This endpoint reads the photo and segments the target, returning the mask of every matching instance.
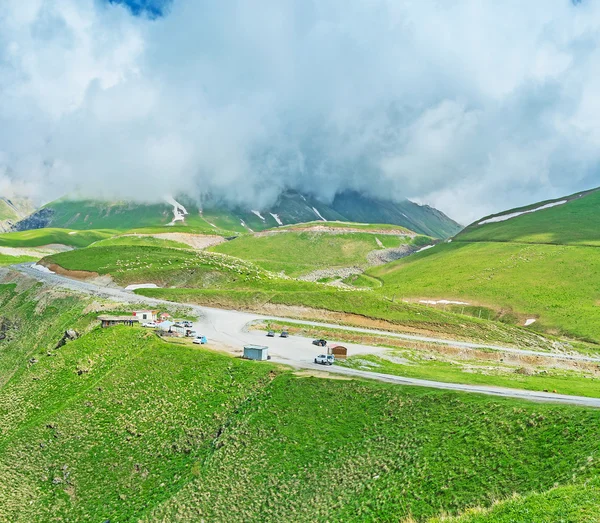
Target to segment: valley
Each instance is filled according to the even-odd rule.
[[[0,235],[6,268],[0,269],[2,316],[12,326],[8,337],[0,343],[0,466],[8,480],[1,517],[13,519],[27,498],[33,503],[19,518],[39,520],[48,512],[123,519],[184,521],[235,513],[234,520],[255,521],[256,502],[224,494],[233,480],[252,490],[265,466],[278,478],[267,490],[266,520],[286,519],[299,508],[274,494],[288,491],[314,514],[344,519],[349,511],[365,511],[365,518],[434,521],[444,511],[459,521],[500,521],[498,514],[517,514],[542,504],[549,513],[554,509],[547,495],[584,512],[600,491],[592,481],[598,449],[591,424],[587,435],[578,416],[595,416],[600,406],[600,335],[593,320],[599,289],[582,283],[595,281],[595,248],[590,231],[584,244],[532,242],[546,212],[570,211],[567,203],[469,228],[447,242],[394,224],[313,221],[257,231],[196,227],[188,214],[174,226],[156,223],[156,209],[134,210],[131,221],[116,223],[99,216],[84,229],[43,228]],[[208,340],[206,348],[181,340],[157,337],[150,329],[121,327],[97,329],[96,315],[129,310],[133,307],[152,307],[190,318]],[[313,339],[323,337],[346,348],[349,356],[329,368],[315,364]],[[404,458],[402,450],[419,429],[433,435],[443,418],[442,438],[456,430],[465,435],[444,444],[421,441]],[[546,455],[531,460],[519,477],[515,462],[507,462],[505,447]],[[241,361],[243,345],[269,345],[270,363]],[[35,308],[42,342],[26,342],[32,335],[25,318]],[[497,442],[468,465],[459,455],[483,443]],[[303,473],[329,484],[317,498],[306,487]],[[74,328],[81,336],[60,349],[54,348],[62,332]],[[547,459],[550,446],[574,457],[553,465]],[[35,460],[24,459],[18,472],[10,463],[27,449],[34,449]],[[356,442],[344,450],[331,444],[332,432]],[[310,448],[323,443],[330,449],[324,458],[310,455]],[[481,431],[482,419],[494,418],[498,432]],[[290,338],[266,338],[266,330],[289,331]],[[503,240],[490,242],[483,230],[493,226]],[[519,221],[538,215],[528,234]],[[99,453],[94,446],[105,437],[110,453]],[[503,466],[513,472],[502,491]],[[352,413],[374,408],[373,419]],[[572,201],[590,210],[585,195]],[[92,467],[111,472],[99,480]],[[274,428],[284,423],[292,431],[286,435]],[[579,427],[571,436],[557,427]],[[513,226],[519,231],[511,241],[507,229]],[[416,421],[422,407],[429,421]],[[573,494],[578,487],[586,488],[584,498]],[[295,427],[310,427],[301,438]],[[112,450],[122,440],[119,459]],[[447,465],[457,458],[459,470]],[[410,458],[412,451],[429,458]],[[107,499],[103,509],[94,500]]]

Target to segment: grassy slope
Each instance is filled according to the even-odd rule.
[[[532,494],[524,497],[516,496],[512,499],[500,502],[490,509],[479,508],[468,511],[460,517],[433,518],[429,523],[514,523],[519,522],[552,523],[562,522],[569,523],[597,523],[600,519],[600,485],[597,480],[583,484],[558,487],[546,492]]]
[[[531,317],[539,317],[539,321],[531,327],[535,329],[557,330],[563,334],[600,341],[600,330],[598,302],[600,298],[600,253],[596,248],[588,247],[494,243],[472,243],[454,242],[450,244],[444,244],[391,264],[369,270],[369,274],[382,280],[388,293],[395,288],[399,295],[406,298],[422,298],[455,299],[497,307],[513,308],[518,313]]]
[[[495,322],[481,320],[428,307],[400,302],[391,302],[372,292],[364,291],[344,291],[316,284],[280,281],[274,280],[265,285],[252,283],[253,287],[234,284],[231,289],[190,289],[184,288],[162,289],[140,289],[134,292],[141,295],[184,303],[189,303],[223,308],[264,312],[264,306],[286,306],[309,307],[302,316],[294,310],[284,310],[286,316],[307,318],[317,321],[323,321],[321,310],[341,314],[335,321],[352,325],[365,326],[364,320],[384,320],[385,324],[376,327],[448,337],[453,339],[500,343],[543,350],[545,346],[541,339],[521,329]]]
[[[513,310],[522,317],[540,318],[532,327],[600,342],[600,324],[597,320],[600,295],[600,233],[597,226],[600,192],[596,190],[565,198],[568,202],[558,206],[483,226],[472,225],[459,234],[452,242],[382,267],[371,269],[368,274],[382,280],[387,293],[394,289],[403,297],[420,298],[457,299],[497,309]],[[545,202],[528,207],[537,208]]]
[[[93,243],[93,247],[110,247],[133,246],[145,246],[159,248],[167,248],[191,250],[193,248],[186,244],[172,240],[169,240],[147,236],[123,235],[101,240]]]
[[[33,262],[37,261],[40,258],[36,258],[28,256],[14,256],[10,255],[0,254],[0,266],[2,267],[20,263]]]
[[[519,216],[500,222],[487,224],[480,226],[472,225],[467,228],[456,237],[454,241],[513,241],[533,243],[545,243],[600,246],[600,230],[597,226],[600,206],[600,189],[587,193],[583,193],[583,197],[568,197],[563,199],[573,198],[565,204]],[[541,202],[532,206],[510,210],[502,214],[508,214],[538,207],[548,202]]]
[[[160,286],[180,288],[143,289],[136,292],[143,295],[177,301],[228,308],[259,310],[264,304],[301,306],[385,320],[407,328],[430,332],[442,333],[462,339],[528,344],[528,340],[519,329],[397,301],[392,303],[381,295],[367,291],[349,291],[312,283],[278,278],[254,265],[222,254],[143,246],[122,245],[117,246],[94,247],[57,254],[44,258],[44,264],[55,263],[68,270],[87,271],[110,275],[121,285],[145,283],[155,283]]]
[[[378,232],[382,231],[393,232],[404,232],[405,234],[414,235],[415,233],[406,228],[399,225],[387,224],[375,224],[355,222],[339,221],[329,221],[325,222],[321,221],[312,221],[308,222],[282,226],[276,228],[279,230],[289,230],[302,229],[314,227],[322,227],[340,229],[349,229],[358,230],[366,232]]]
[[[186,219],[185,224],[177,224],[173,226],[167,226],[173,219],[172,207],[167,204],[138,204],[131,202],[102,202],[87,200],[77,200],[61,199],[44,206],[54,212],[51,221],[50,227],[80,230],[101,229],[109,229],[118,231],[163,232],[185,232],[211,234],[231,235],[232,231],[241,232],[246,230],[237,223],[237,227],[231,228],[227,227],[228,223],[221,221],[214,227],[198,213],[197,209],[190,208],[190,213]]]
[[[168,248],[156,245],[145,245],[143,240],[140,244],[126,244],[91,247],[52,255],[43,259],[46,264],[55,263],[68,270],[96,272],[101,275],[110,274],[119,284],[144,283],[155,283],[162,286],[223,287],[234,285],[241,285],[245,282],[255,282],[269,279],[270,275],[252,264],[223,255],[189,250]]]
[[[118,232],[107,230],[74,231],[66,229],[61,229],[47,228],[45,229],[38,229],[19,232],[15,232],[0,234],[0,246],[7,247],[38,247],[51,244],[61,244],[76,247],[85,247],[97,241],[114,236]]]
[[[18,220],[19,217],[16,211],[6,202],[0,198],[0,221],[9,220],[14,221]]]
[[[367,266],[367,253],[380,248],[377,239],[387,248],[397,247],[411,242],[411,238],[363,233],[330,234],[323,232],[287,232],[261,236],[244,236],[212,248],[213,251],[220,252],[253,262],[266,269],[275,272],[281,271],[290,276],[297,276],[319,269],[349,267],[355,266],[362,267]]]
[[[278,521],[397,520],[410,514],[419,519],[487,504],[500,497],[546,490],[555,485],[584,480],[597,472],[599,411],[502,400],[368,382],[300,378],[272,365],[247,362],[199,348],[165,343],[143,329],[122,327],[94,331],[59,349],[52,348],[65,326],[83,327],[77,317],[86,303],[47,294],[39,305],[35,289],[19,296],[10,285],[0,289],[4,312],[28,328],[15,330],[10,344],[21,347],[6,364],[7,350],[0,353],[0,519],[12,521],[84,520],[145,521]],[[38,322],[26,322],[34,307],[42,314]],[[26,350],[33,335],[44,344]]]
[[[170,205],[164,204],[136,204],[128,202],[99,202],[88,200],[77,200],[61,199],[44,206],[53,211],[52,227],[79,229],[92,229],[96,228],[125,230],[137,227],[148,227],[166,225],[172,220],[173,216]]]

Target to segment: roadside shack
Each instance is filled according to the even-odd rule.
[[[329,350],[330,354],[334,355],[336,359],[340,359],[343,360],[347,359],[347,352],[348,352],[347,348],[340,345],[333,345],[335,346],[330,346]]]
[[[244,346],[243,358],[253,360],[260,361],[264,361],[269,359],[268,352],[268,346],[250,345]]]

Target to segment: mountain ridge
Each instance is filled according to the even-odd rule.
[[[178,198],[165,203],[143,204],[132,202],[112,202],[63,198],[49,203],[15,224],[12,230],[19,231],[50,227],[77,229],[129,229],[175,225],[186,225],[214,231],[251,232],[318,220],[325,221],[344,221],[362,223],[384,223],[402,226],[417,233],[443,239],[453,236],[463,227],[437,209],[405,200],[397,202],[366,197],[356,192],[339,193],[330,204],[324,203],[313,196],[292,191],[285,191],[279,197],[275,204],[265,209],[258,209],[250,206],[230,205],[212,198],[207,198],[200,204],[187,197]]]

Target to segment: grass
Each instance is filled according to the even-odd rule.
[[[99,247],[142,246],[160,248],[166,248],[191,250],[192,248],[187,244],[171,240],[157,238],[150,236],[141,236],[128,234],[126,235],[118,236],[98,241],[92,244],[94,248]]]
[[[501,222],[486,224],[481,226],[475,225],[470,226],[457,235],[454,241],[489,241],[539,243],[600,246],[600,232],[597,226],[598,214],[598,209],[600,205],[600,191],[594,190],[589,192],[580,193],[559,200],[569,200],[567,203],[546,209],[518,216]],[[549,202],[541,202],[527,207],[506,211],[507,214],[519,212],[541,206]],[[582,193],[582,197],[577,196]]]
[[[513,367],[475,360],[459,361],[445,361],[433,360],[427,361],[415,351],[405,350],[394,350],[389,352],[392,358],[407,358],[408,364],[399,364],[384,358],[372,355],[361,355],[338,361],[339,365],[351,368],[406,377],[451,383],[504,387],[536,391],[556,392],[562,394],[600,398],[599,378],[585,375],[579,372],[546,368],[537,371],[534,375],[519,374],[522,367]]]
[[[325,227],[329,229],[340,229],[340,231],[347,229],[357,230],[363,232],[390,234],[398,235],[398,233],[402,233],[410,235],[414,235],[415,233],[406,228],[399,225],[387,224],[375,224],[339,221],[329,221],[325,222],[321,221],[313,221],[303,223],[281,226],[276,230],[283,231],[292,231],[297,229],[316,228],[320,228]]]
[[[144,328],[124,327],[90,330],[89,301],[36,286],[19,293],[13,284],[0,287],[1,314],[15,322],[9,337],[0,343],[0,521],[29,522],[54,520],[110,521],[396,521],[411,517],[419,522],[443,514],[459,514],[472,507],[490,507],[494,501],[517,494],[531,500],[536,492],[552,496],[556,484],[564,495],[547,508],[558,514],[566,502],[598,515],[577,486],[598,475],[600,410],[488,398],[482,396],[398,386],[362,380],[334,380],[296,376],[291,370],[270,364],[245,361],[202,348],[166,343]],[[86,334],[58,349],[54,348],[64,329],[73,327]]]
[[[524,521],[540,523],[572,522],[589,523],[597,523],[600,517],[598,508],[600,504],[600,486],[597,480],[580,484],[557,487],[545,492],[531,494],[526,496],[520,496],[516,495],[509,499],[499,502],[491,508],[478,508],[470,510],[458,517],[433,518],[429,523],[512,523]]]
[[[110,274],[117,283],[124,285],[135,283],[155,283],[162,286],[192,286],[197,287],[224,286],[264,280],[268,280],[271,276],[252,264],[223,255],[189,250],[168,248],[156,244],[157,240],[154,246],[145,244],[146,239],[139,242],[127,240],[124,244],[93,247],[56,254],[45,258],[44,263],[57,264],[68,270],[93,272],[103,275]]]
[[[345,233],[333,234],[325,232],[279,232],[267,235],[251,236],[247,235],[211,248],[212,251],[224,253],[255,263],[263,268],[273,272],[282,272],[289,276],[297,276],[321,269],[333,269],[347,267],[366,267],[368,263],[367,256],[369,252],[383,248],[389,248],[412,244],[412,238],[406,236],[380,235],[365,233]]]
[[[497,309],[508,309],[523,318],[539,318],[530,328],[587,339],[596,342],[600,341],[600,325],[598,321],[600,293],[600,259],[596,248],[588,247],[491,243],[454,243],[441,245],[387,265],[369,270],[368,274],[381,280],[387,293],[395,292],[403,298],[426,298],[464,301]]]
[[[32,257],[28,256],[17,256],[2,254],[0,252],[0,267],[8,266],[10,265],[29,262],[36,262],[39,258]]]
[[[370,291],[347,291],[315,284],[301,282],[272,280],[265,284],[257,283],[247,286],[234,284],[231,289],[189,289],[185,288],[153,289],[140,289],[134,292],[140,295],[177,302],[188,303],[230,309],[246,310],[264,313],[266,305],[271,307],[267,310],[278,310],[287,316],[322,321],[333,319],[336,323],[439,336],[455,339],[514,345],[541,346],[543,340],[527,331],[507,325],[442,311],[433,308],[396,301],[392,302]]]
[[[61,244],[74,247],[86,247],[97,241],[112,237],[117,233],[116,231],[104,230],[98,230],[76,231],[67,229],[45,228],[25,231],[0,234],[0,246],[5,247],[38,247],[51,244]]]

